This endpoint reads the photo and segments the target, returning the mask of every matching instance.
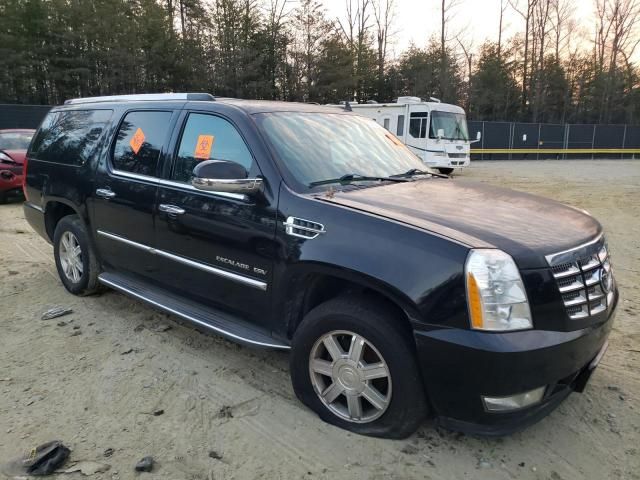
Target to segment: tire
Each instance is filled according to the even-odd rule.
[[[450,175],[454,170],[454,168],[438,168],[439,172],[446,175]]]
[[[381,302],[362,296],[344,296],[327,301],[308,313],[294,335],[290,364],[290,369],[294,391],[300,400],[319,415],[326,422],[358,434],[395,439],[406,438],[418,428],[427,415],[427,404],[424,390],[416,359],[415,348],[410,334],[403,329],[396,313]],[[336,340],[341,348],[340,354],[350,356],[356,349],[348,346],[356,334],[355,344],[364,339],[365,346],[358,368],[354,368],[353,359],[341,357],[338,361],[334,360],[326,345],[334,343],[329,338]],[[363,381],[363,366],[370,366],[377,363],[378,378]],[[330,392],[342,391],[331,403],[326,400],[332,396]],[[368,387],[373,387],[378,395],[372,395]],[[321,397],[320,392],[326,392],[325,401]],[[381,369],[380,365],[386,366],[386,373]],[[374,398],[376,402],[370,403],[368,398]]]
[[[7,196],[6,192],[0,192],[0,204],[6,204],[7,202]]]
[[[54,254],[57,271],[64,286],[71,294],[82,296],[92,294],[99,290],[98,278],[99,270],[99,265],[89,238],[87,230],[83,222],[78,215],[70,215],[62,218],[56,226],[54,233]],[[74,262],[67,253],[71,248],[79,247],[79,254]]]

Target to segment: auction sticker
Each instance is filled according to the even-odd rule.
[[[215,138],[213,135],[199,135],[196,144],[194,156],[197,159],[209,160]]]
[[[130,141],[130,146],[133,152],[136,154],[138,153],[144,142],[145,138],[145,136],[141,128],[138,128],[134,135],[133,136]]]

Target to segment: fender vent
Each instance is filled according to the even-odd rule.
[[[323,225],[316,222],[289,216],[284,224],[285,228],[287,234],[296,237],[308,239],[313,239],[326,232]]]

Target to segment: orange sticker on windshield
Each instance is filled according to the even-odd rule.
[[[215,138],[213,135],[199,135],[196,145],[194,156],[197,159],[201,159],[208,160],[210,157],[210,155]]]
[[[145,136],[141,128],[138,128],[134,135],[133,136],[130,141],[130,146],[133,152],[136,154],[138,153],[144,142],[145,138]]]

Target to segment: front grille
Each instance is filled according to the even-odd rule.
[[[465,153],[448,153],[448,157],[451,158],[466,158],[467,154]]]
[[[577,258],[550,266],[563,300],[568,316],[572,319],[583,319],[605,311],[613,298],[610,261],[608,251],[605,245],[591,249],[592,251]]]

